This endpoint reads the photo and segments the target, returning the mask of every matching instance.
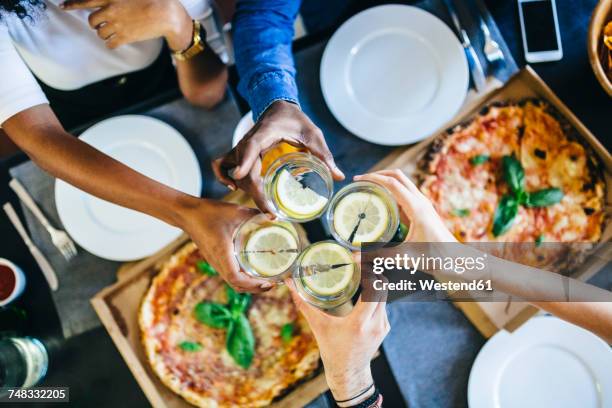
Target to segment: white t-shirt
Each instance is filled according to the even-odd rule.
[[[48,102],[32,73],[50,87],[61,90],[73,90],[115,76],[143,69],[156,60],[163,45],[163,39],[156,39],[125,45],[114,50],[109,50],[88,23],[88,17],[92,10],[63,11],[59,6],[62,0],[45,0],[46,10],[34,11],[33,19],[28,18],[22,19],[12,14],[3,14],[0,23],[0,125],[10,117],[30,107]],[[208,0],[180,0],[192,18],[202,20],[207,32],[207,38],[212,48],[219,53],[219,41],[221,37],[216,29]],[[213,47],[211,40],[216,43]]]

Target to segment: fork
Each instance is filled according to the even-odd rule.
[[[480,27],[483,33],[485,41],[483,51],[488,62],[492,64],[500,61],[504,60],[504,56],[499,45],[492,37],[484,16],[486,16],[485,10],[483,10],[483,6],[479,0],[476,1],[479,9],[479,13]]]
[[[18,180],[12,179],[9,183],[9,185],[26,206],[40,222],[50,235],[53,244],[60,252],[66,261],[70,261],[73,257],[77,255],[77,248],[72,240],[65,231],[54,228],[42,212],[24,187]]]

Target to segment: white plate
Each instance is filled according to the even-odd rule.
[[[438,18],[416,7],[401,5],[385,5],[372,8],[355,15],[339,28],[327,45],[322,58],[320,78],[324,98],[332,113],[343,126],[356,135],[373,143],[392,146],[412,143],[423,139],[437,131],[455,115],[463,103],[469,84],[468,68],[464,51],[454,33]]]
[[[129,261],[139,259],[153,254],[174,240],[181,234],[180,230],[150,216],[113,204],[90,195],[58,179],[55,188],[56,205],[61,221],[68,232],[79,245],[91,253],[102,258],[119,261]],[[197,159],[192,149],[182,136],[173,128],[160,120],[143,116],[130,115],[116,117],[103,121],[91,127],[81,135],[80,139],[112,157],[149,177],[169,186],[192,195],[199,196],[202,188],[202,177]]]
[[[471,370],[468,386],[468,401],[470,408],[577,408],[599,408],[612,407],[612,351],[605,342],[593,334],[576,326],[553,317],[534,317],[513,333],[502,330],[495,335],[487,342],[478,355]]]
[[[254,125],[254,122],[252,116],[252,111],[250,111],[242,117],[235,128],[233,133],[232,144],[232,148],[235,147],[246,134]]]

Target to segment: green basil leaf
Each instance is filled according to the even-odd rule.
[[[218,272],[208,263],[204,261],[198,261],[196,265],[197,265],[198,270],[202,273],[208,276],[214,276],[218,275]]]
[[[477,155],[470,158],[470,163],[475,166],[483,164],[489,160],[491,156],[482,154],[481,155]]]
[[[529,207],[543,207],[553,205],[561,201],[564,195],[562,190],[558,188],[550,188],[534,192],[529,194],[524,204]]]
[[[187,352],[195,352],[199,351],[203,348],[202,347],[199,343],[195,342],[188,341],[184,341],[179,344],[179,347],[183,350]]]
[[[453,209],[452,214],[459,217],[465,217],[471,214],[469,209],[461,208],[463,209]]]
[[[493,229],[492,229],[494,236],[498,236],[504,234],[512,225],[518,212],[518,203],[511,195],[504,195],[501,199],[495,212],[493,222]]]
[[[234,317],[238,314],[243,313],[247,310],[251,300],[251,294],[247,293],[238,293],[228,285],[226,287],[226,291],[228,299],[228,306],[230,310]]]
[[[195,316],[198,321],[211,327],[219,329],[227,328],[232,317],[230,312],[226,306],[221,304],[208,302],[200,302],[195,306],[194,311]]]
[[[237,292],[230,286],[226,284],[226,293],[228,300],[228,305],[231,306],[235,301],[238,296],[238,292]]]
[[[524,170],[520,162],[513,156],[506,155],[502,159],[502,165],[505,179],[513,193],[517,194],[524,190]]]
[[[293,337],[294,331],[294,325],[291,323],[287,323],[282,326],[280,331],[280,335],[283,342],[283,343],[287,343],[290,342]]]
[[[540,247],[544,240],[544,236],[545,235],[541,234],[535,239],[536,247]]]
[[[227,333],[226,346],[229,353],[238,365],[246,369],[251,365],[255,351],[255,339],[249,322],[247,318],[244,314],[240,314],[230,325]]]

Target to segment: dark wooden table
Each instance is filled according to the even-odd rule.
[[[58,320],[45,281],[27,249],[6,217],[0,215],[0,231],[1,235],[0,256],[9,258],[30,272],[27,290],[15,306],[27,312],[25,319],[4,314],[0,321],[0,331],[11,331],[41,337],[51,349],[52,361],[45,385],[70,386],[71,405],[87,407],[148,406],[147,401],[104,329],[97,329],[65,341],[61,337]],[[586,32],[591,11],[595,4],[596,0],[558,0],[557,4],[565,56],[561,62],[536,65],[535,69],[562,99],[605,145],[609,150],[612,144],[610,117],[612,110],[612,101],[598,85],[589,66],[586,49]],[[507,42],[517,63],[524,64],[516,6],[516,2],[511,0],[503,1],[488,0],[487,3]],[[384,394],[388,406],[404,406],[384,358],[380,358],[373,364],[374,373]],[[0,202],[11,201],[15,207],[19,208],[18,202],[8,187],[8,169],[26,159],[22,154],[0,162]],[[177,92],[171,92],[163,98],[144,104],[133,111],[142,111],[171,97],[176,97]]]

